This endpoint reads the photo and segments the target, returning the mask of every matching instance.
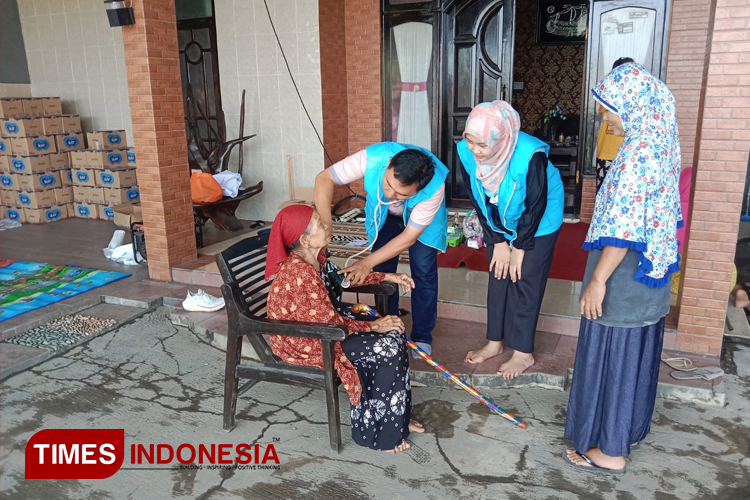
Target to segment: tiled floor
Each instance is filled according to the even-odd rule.
[[[106,294],[143,298],[151,301],[160,299],[163,287],[159,285],[159,292],[154,293],[153,282],[142,283],[148,276],[147,265],[127,266],[106,259],[102,251],[108,244],[117,227],[107,221],[70,218],[50,224],[36,225],[26,224],[19,228],[1,232],[0,258],[63,265],[73,264],[78,266],[127,273],[132,276],[114,283],[5,321],[0,324],[3,340],[62,316],[74,313],[101,302],[101,295]],[[209,250],[212,245],[221,245],[221,241],[230,234],[215,227],[210,222],[204,229],[204,240]],[[167,289],[180,291],[183,299],[187,288],[183,285],[167,284]],[[233,234],[232,241],[246,237],[246,233],[258,231],[247,229]],[[204,264],[211,264],[217,273],[212,255],[206,255]],[[217,287],[222,282],[213,274],[208,277]],[[124,243],[130,242],[127,230]]]
[[[126,288],[148,277],[148,270],[145,264],[137,266],[127,266],[113,262],[105,258],[102,251],[108,244],[116,228],[111,222],[85,219],[66,219],[54,223],[39,225],[25,224],[19,228],[1,232],[0,258],[5,259],[65,265],[69,264],[131,274],[131,276],[106,286],[73,297],[60,302],[10,319],[0,323],[3,339],[43,324],[64,315],[71,314],[101,302],[101,295],[122,287]],[[125,242],[129,241],[127,235]]]
[[[122,272],[144,277],[148,275],[146,266],[127,266],[110,261],[104,257],[102,249],[107,247],[117,227],[113,223],[106,221],[71,218],[48,224],[35,225],[25,224],[19,228],[1,232],[0,257],[4,259],[21,260],[33,262],[42,262],[60,265],[74,264],[83,267],[92,267],[105,270]],[[130,241],[127,230],[124,244]]]
[[[210,253],[210,249],[216,245],[220,245],[228,241],[234,241],[242,237],[246,237],[247,234],[257,232],[258,229],[252,229],[248,226],[255,221],[239,221],[246,227],[236,232],[228,232],[216,226],[209,220],[203,228],[203,234],[204,244],[203,248],[197,250],[199,254],[206,253]]]

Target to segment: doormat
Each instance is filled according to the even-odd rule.
[[[113,319],[104,319],[81,315],[73,315],[60,318],[47,324],[33,329],[4,341],[14,344],[54,351],[76,344],[82,339],[118,323]]]
[[[55,266],[48,264],[18,261],[0,260],[0,322],[106,285],[129,276],[130,274],[69,266]]]
[[[563,223],[555,246],[549,278],[573,281],[583,281],[588,252],[581,248],[589,227],[588,223]],[[457,247],[448,249],[446,253],[438,255],[438,267],[457,268],[462,264],[474,271],[488,271],[489,265],[486,247],[479,250],[468,248],[464,243]]]
[[[368,246],[368,239],[364,223],[351,223],[333,222],[333,234],[331,242],[328,247],[331,257],[346,259],[358,253]],[[399,263],[404,264],[409,264],[409,253],[407,248],[401,255],[399,259]],[[367,257],[371,252],[367,250],[357,257],[357,260]]]
[[[574,281],[582,281],[584,274],[588,252],[581,248],[589,226],[587,223],[563,223],[556,244],[549,278]],[[367,236],[364,223],[349,223],[333,222],[333,236],[329,248],[331,256],[346,259],[367,247]],[[474,250],[463,244],[456,247],[448,247],[446,253],[438,255],[438,268],[457,268],[462,264],[474,271],[488,271],[489,264],[486,249]],[[399,263],[409,265],[408,248],[400,256]],[[456,218],[451,217],[450,222],[457,220],[458,227],[463,227],[463,215]],[[356,259],[367,257],[371,253],[366,251]]]

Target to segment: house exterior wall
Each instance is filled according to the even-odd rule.
[[[326,167],[346,157],[349,153],[348,87],[346,59],[347,38],[346,40],[345,0],[320,0],[319,6],[321,81],[324,142],[331,159],[325,158]],[[334,193],[334,200],[339,200],[347,195],[348,189],[343,186],[336,186]]]
[[[103,3],[96,1],[60,1],[38,2],[24,0],[18,2],[19,12],[29,70],[31,95],[36,97],[51,96],[61,96],[64,113],[80,115],[83,131],[118,129],[125,129],[128,137],[132,137],[132,125],[129,105],[122,28],[113,28],[109,26]]]
[[[346,54],[349,134],[349,153],[352,154],[374,143],[381,142],[383,135],[383,124],[381,82],[381,27],[380,0],[345,0]],[[361,181],[351,185],[355,191],[364,192]]]
[[[666,83],[676,98],[676,108],[681,145],[683,166],[693,166],[696,144],[696,136],[698,124],[698,113],[700,105],[700,95],[704,69],[706,62],[706,51],[712,2],[707,2],[692,0],[673,0],[667,63],[667,72]]]
[[[33,97],[31,91],[31,84],[4,83],[0,83],[0,98],[10,98]]]
[[[244,144],[243,177],[246,185],[264,181],[263,192],[243,202],[237,212],[238,218],[272,220],[278,211],[278,205],[289,198],[286,155],[290,155],[294,187],[313,187],[315,176],[324,168],[322,147],[300,103],[283,59],[262,1],[230,0],[214,0],[222,105],[226,118],[228,139],[237,137],[239,129],[241,92],[246,89],[245,135],[258,134]],[[323,135],[319,17],[317,0],[268,0],[269,9],[281,43],[300,92],[317,130]],[[232,164],[236,166],[239,156],[237,147],[232,154]]]
[[[676,341],[676,349],[719,356],[721,349],[732,270],[734,261],[750,146],[750,88],[747,84],[750,74],[750,0],[713,0],[706,46],[703,56],[706,62],[702,78],[695,147],[695,168],[692,199],[693,203],[690,236],[684,252],[683,278]]]
[[[587,176],[582,178],[582,196],[580,212],[580,219],[582,222],[589,223],[592,219],[595,206],[596,196],[596,178]]]

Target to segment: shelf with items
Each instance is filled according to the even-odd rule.
[[[575,214],[577,209],[580,187],[578,181],[578,146],[572,143],[556,145],[554,143],[550,145],[549,160],[555,167],[559,169],[565,191],[564,214]]]

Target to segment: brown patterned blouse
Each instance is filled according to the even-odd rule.
[[[272,319],[313,323],[344,325],[348,328],[349,333],[370,331],[370,323],[349,318],[340,314],[332,303],[322,278],[313,266],[292,252],[282,265],[274,280],[268,297],[267,306],[268,317]],[[323,367],[322,344],[320,340],[271,335],[269,339],[273,352],[287,363],[299,365]],[[360,381],[354,366],[345,356],[339,342],[335,342],[335,367],[353,405],[359,404],[361,391]],[[371,273],[363,284],[375,284],[383,281],[385,273]],[[323,270],[326,265],[325,252],[321,252],[318,258]]]

